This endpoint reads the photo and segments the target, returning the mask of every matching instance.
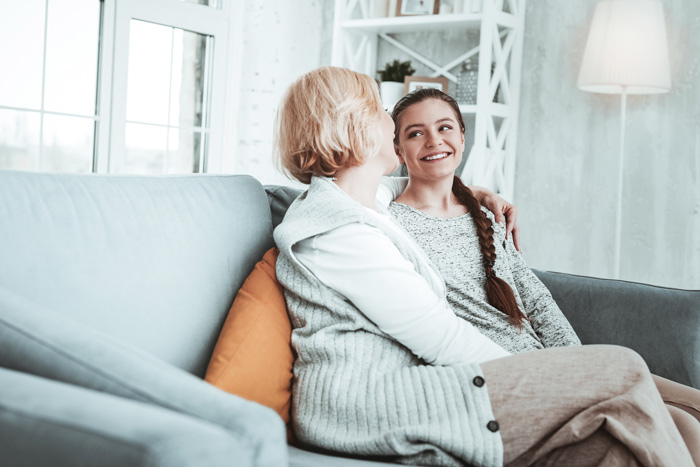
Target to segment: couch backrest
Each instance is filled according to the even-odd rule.
[[[300,189],[287,186],[275,185],[265,185],[265,190],[267,193],[269,201],[271,213],[273,230],[282,222],[287,210],[291,204],[302,192]]]
[[[654,374],[700,389],[700,290],[682,290],[625,281],[582,276],[571,274],[534,270],[538,277],[544,283],[580,338],[583,344],[614,344],[631,348],[640,354]]]
[[[199,376],[203,376],[219,331],[236,292],[255,264],[272,244],[270,211],[265,191],[257,180],[248,176],[197,175],[161,177],[43,174],[0,170],[0,285],[62,315],[81,321]]]

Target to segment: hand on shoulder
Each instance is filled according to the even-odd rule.
[[[505,236],[507,240],[512,233],[513,242],[517,250],[520,251],[519,236],[519,226],[517,222],[517,218],[518,210],[516,206],[510,203],[500,196],[485,188],[476,186],[470,186],[469,188],[482,205],[488,209],[493,213],[496,223],[503,223],[505,219]]]

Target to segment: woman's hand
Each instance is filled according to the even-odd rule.
[[[507,201],[498,195],[486,188],[477,186],[469,186],[469,188],[481,204],[493,212],[495,219],[497,223],[503,222],[505,215],[506,229],[506,240],[512,232],[514,246],[520,252],[519,239],[519,227],[517,223],[517,207]]]

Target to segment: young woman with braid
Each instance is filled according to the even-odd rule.
[[[526,265],[511,239],[506,239],[503,225],[495,222],[491,211],[483,207],[455,174],[462,159],[465,127],[458,104],[450,97],[436,89],[422,89],[406,96],[396,104],[392,115],[396,128],[394,142],[401,161],[406,164],[409,175],[408,185],[388,208],[393,218],[407,231],[440,271],[446,283],[448,302],[455,313],[475,326],[478,330],[508,351],[518,353],[552,347],[579,346],[581,342],[546,288]],[[683,434],[696,461],[700,461],[700,424],[688,414],[700,419],[700,391],[654,376],[658,389],[677,423],[684,426]]]
[[[393,145],[394,123],[381,106],[376,83],[369,76],[334,67],[324,67],[307,73],[290,86],[279,107],[275,143],[282,167],[310,187],[291,206],[273,235],[280,251],[275,271],[284,293],[293,328],[292,343],[298,355],[294,365],[292,421],[297,439],[304,445],[331,451],[420,465],[601,465],[690,466],[693,461],[641,358],[631,350],[609,345],[550,349],[511,356],[448,308],[443,280],[414,241],[387,216],[378,211],[375,198],[382,177],[399,166]]]
[[[449,303],[459,316],[469,321],[484,334],[512,353],[558,346],[580,345],[580,341],[544,286],[530,270],[519,255],[511,238],[507,241],[503,225],[494,221],[492,211],[484,208],[454,173],[461,162],[464,145],[464,123],[458,106],[451,97],[435,89],[422,89],[404,97],[394,108],[393,117],[397,130],[394,142],[401,161],[407,167],[410,179],[406,188],[388,208],[392,216],[428,254],[446,281]],[[432,146],[428,138],[435,138],[437,145]]]

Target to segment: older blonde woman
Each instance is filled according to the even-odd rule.
[[[382,108],[374,81],[370,77],[340,68],[324,67],[306,74],[291,85],[280,105],[275,142],[283,168],[310,187],[293,203],[274,235],[281,252],[276,266],[294,328],[292,340],[298,356],[294,368],[292,423],[299,441],[309,446],[354,455],[371,456],[408,463],[481,466],[546,464],[567,465],[693,465],[689,453],[662,402],[643,360],[632,351],[612,346],[555,349],[513,356],[452,313],[446,302],[444,282],[414,242],[385,215],[376,210],[375,197],[382,176],[394,170],[399,163],[392,144],[394,123]]]

